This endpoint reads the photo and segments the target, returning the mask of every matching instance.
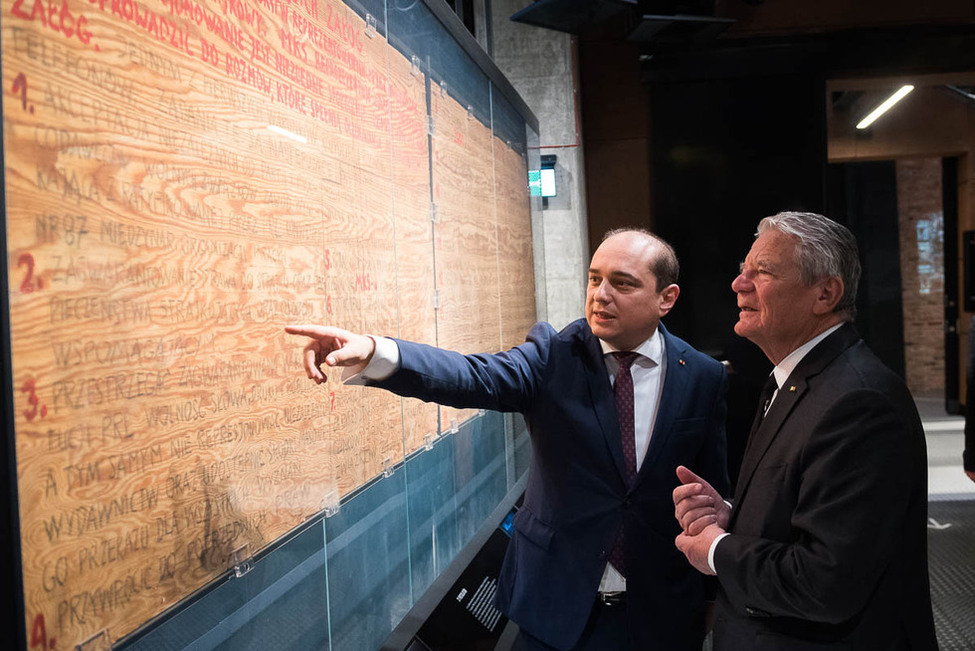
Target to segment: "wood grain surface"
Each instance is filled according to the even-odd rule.
[[[2,45],[6,225],[17,465],[27,633],[31,650],[116,641],[229,571],[235,560],[250,557],[472,414],[342,384],[334,371],[321,387],[308,381],[301,368],[299,343],[282,332],[286,323],[330,323],[356,331],[399,336],[469,352],[492,351],[520,342],[535,315],[525,160],[449,95],[428,94],[426,76],[344,4],[331,0],[3,0]],[[438,126],[429,137],[428,112]]]

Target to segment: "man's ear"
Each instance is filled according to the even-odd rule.
[[[831,276],[817,283],[818,293],[813,309],[815,314],[820,315],[828,314],[834,311],[836,306],[844,296],[845,287],[840,277],[836,276]]]
[[[676,284],[671,284],[664,288],[660,293],[660,300],[659,309],[661,317],[665,316],[673,307],[680,293],[680,287]]]

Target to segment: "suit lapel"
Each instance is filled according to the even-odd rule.
[[[746,490],[754,472],[771,444],[775,439],[788,416],[807,390],[806,377],[797,377],[798,367],[780,389],[765,416],[749,436],[740,471],[735,493],[736,499],[740,499]]]
[[[581,339],[584,350],[587,383],[595,414],[600,426],[600,430],[622,481],[626,483],[626,477],[618,417],[616,411],[614,397],[603,357],[603,353],[598,339],[586,328],[585,334]]]
[[[764,418],[752,432],[747,443],[735,492],[736,502],[741,500],[745,494],[756,469],[769,448],[780,432],[794,408],[807,393],[809,379],[817,375],[847,348],[860,339],[852,325],[846,324],[822,341],[801,360],[780,389]],[[737,509],[732,512],[732,525],[737,513]]]
[[[684,350],[677,347],[677,341],[660,323],[658,327],[662,334],[666,352],[663,385],[647,453],[641,466],[635,484],[639,483],[644,476],[649,473],[656,459],[665,447],[666,440],[672,433],[674,423],[681,411],[687,392],[688,374],[684,359]]]

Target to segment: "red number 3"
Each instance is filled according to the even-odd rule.
[[[32,407],[28,410],[24,410],[23,414],[28,421],[32,421],[38,414],[38,409],[39,399],[37,396],[35,388],[36,388],[34,379],[28,379],[23,384],[20,392],[28,394],[28,402]]]

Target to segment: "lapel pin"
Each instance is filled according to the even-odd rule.
[[[790,385],[789,390],[791,392],[795,392],[797,388],[797,386],[795,385]]]
[[[683,359],[679,359],[681,360],[678,360],[679,365],[683,366],[685,365],[685,361]]]

